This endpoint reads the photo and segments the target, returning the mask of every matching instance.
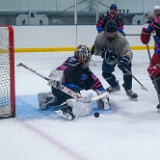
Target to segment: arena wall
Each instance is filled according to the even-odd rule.
[[[75,50],[76,46],[80,44],[84,44],[91,48],[94,42],[95,36],[96,38],[97,33],[95,25],[59,25],[61,26],[55,25],[57,26],[13,26],[14,30],[15,48],[15,52],[42,52],[63,51],[71,51]],[[125,25],[124,28],[124,32],[126,33],[126,37],[129,42],[132,49],[135,50],[145,50],[146,46],[142,44],[141,39],[140,41],[140,36],[142,28],[147,26],[141,25]],[[152,37],[149,43],[150,48],[153,49],[154,42]]]

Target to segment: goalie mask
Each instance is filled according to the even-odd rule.
[[[75,58],[77,59],[82,66],[83,68],[87,68],[89,65],[89,61],[90,63],[91,57],[92,57],[91,52],[86,45],[81,45],[83,44],[79,45],[74,53]]]

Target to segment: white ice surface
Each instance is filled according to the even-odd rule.
[[[0,140],[0,160],[72,160],[160,160],[160,155],[159,151],[160,147],[160,114],[157,113],[156,106],[158,102],[157,96],[153,86],[149,78],[146,70],[149,62],[147,51],[134,51],[133,68],[132,66],[133,74],[149,91],[142,90],[139,84],[133,79],[133,91],[138,93],[138,101],[131,101],[126,95],[123,89],[117,93],[109,95],[111,103],[114,105],[113,110],[102,115],[98,118],[96,118],[92,115],[74,120],[75,121],[68,121],[56,115],[52,109],[44,111],[40,111],[38,107],[37,94],[40,92],[46,92],[50,90],[49,86],[47,86],[47,81],[41,78],[27,70],[21,67],[15,67],[16,91],[16,105],[17,109],[16,114],[16,118],[6,119],[2,119],[0,122],[0,129],[1,133]],[[48,77],[50,70],[58,66],[69,56],[74,54],[71,52],[62,53],[61,51],[56,53],[19,53],[15,55],[15,65],[21,62],[25,64],[44,75]],[[93,55],[93,59],[97,66],[90,65],[92,70],[100,79],[105,87],[109,87],[107,83],[102,77],[101,72],[101,58]],[[122,74],[120,70],[116,68],[115,74],[121,85],[123,83]],[[86,94],[86,92],[82,92],[82,94]]]

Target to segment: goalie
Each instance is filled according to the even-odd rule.
[[[62,65],[58,67],[54,70],[52,70],[49,76],[50,80],[48,81],[48,85],[51,87],[52,93],[45,94],[39,93],[38,96],[39,102],[39,106],[41,110],[44,110],[50,107],[56,106],[60,106],[60,109],[55,112],[67,119],[71,120],[78,117],[82,117],[90,114],[92,110],[92,106],[90,101],[91,95],[88,95],[88,97],[82,98],[79,100],[74,99],[69,95],[65,93],[58,89],[58,86],[62,84],[70,89],[75,92],[80,93],[81,90],[89,90],[91,89],[95,91],[98,95],[104,92],[105,92],[105,90],[102,85],[100,81],[90,69],[89,67],[89,63],[91,59],[91,53],[87,46],[83,45],[79,45],[75,51],[73,56],[68,58]],[[97,103],[97,108],[99,109],[106,110],[110,109],[111,104],[110,106],[108,95],[96,101],[98,102]],[[63,105],[61,104],[66,103]]]

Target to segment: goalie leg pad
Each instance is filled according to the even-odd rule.
[[[109,97],[108,100],[107,98],[104,102],[103,99],[101,99],[97,100],[97,108],[103,110],[110,110],[111,109],[111,105],[109,101]]]
[[[90,114],[92,111],[92,107],[91,103],[83,103],[79,101],[75,101],[74,105],[75,105],[73,108],[73,113],[75,114],[76,118],[80,117],[84,117],[85,116],[90,115]]]
[[[38,94],[39,108],[42,110],[46,109],[47,107],[48,109],[47,105],[43,105],[49,102],[52,98],[55,98],[52,93],[53,92],[47,92],[45,93],[40,93]]]
[[[106,95],[100,99],[96,101],[97,103],[97,108],[103,110],[107,110],[111,109],[111,105],[109,99],[110,98]],[[102,91],[96,90],[97,94],[99,95],[103,93],[105,93],[105,91]]]
[[[79,101],[75,99],[68,99],[66,102],[67,106],[62,106],[60,110],[56,111],[56,113],[60,115],[69,120],[71,120],[75,118],[83,117],[89,115],[90,115],[90,114],[92,111],[92,107],[91,102],[85,102]]]

